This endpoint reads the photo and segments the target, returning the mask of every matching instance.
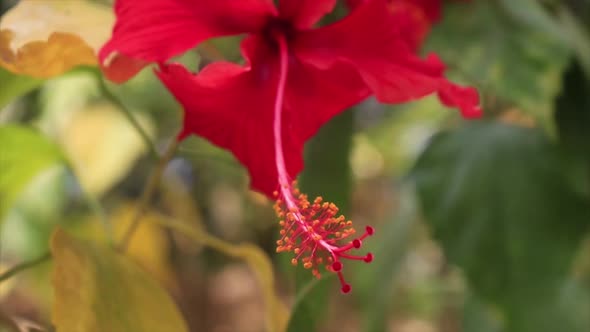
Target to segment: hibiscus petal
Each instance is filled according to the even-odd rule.
[[[270,86],[259,86],[248,68],[225,62],[217,62],[208,65],[198,75],[193,75],[182,66],[177,64],[164,65],[156,74],[183,106],[185,111],[183,129],[179,137],[180,140],[191,134],[196,134],[207,139],[215,145],[230,150],[242,164],[247,167],[251,177],[251,186],[269,195],[277,188],[277,173],[274,161],[274,152],[272,132],[272,103],[273,93]],[[297,173],[302,166],[291,161],[287,172]]]
[[[316,23],[325,15],[331,12],[334,8],[336,4],[337,0],[280,0],[279,7],[280,16],[289,20],[298,28],[303,29],[308,28]]]
[[[179,140],[191,134],[200,135],[215,144],[231,151],[250,173],[252,188],[272,197],[272,192],[278,188],[273,131],[273,109],[278,79],[278,60],[272,52],[266,48],[258,37],[250,37],[243,44],[243,50],[250,65],[244,67],[226,62],[216,62],[208,65],[199,73],[194,75],[178,64],[163,65],[157,73],[162,81],[184,107],[185,113],[183,129]],[[289,67],[283,115],[283,147],[287,172],[292,179],[303,169],[303,148],[306,141],[331,117],[366,97],[370,93],[356,72],[349,68],[337,67],[324,71],[311,66],[302,65],[294,59]]]
[[[390,6],[400,6],[409,5],[416,6],[421,9],[421,10],[431,23],[434,23],[440,20],[441,16],[442,6],[442,0],[388,0]],[[346,4],[351,8],[355,8],[367,0],[346,0]]]
[[[99,59],[108,78],[118,82],[127,80],[149,62],[162,62],[195,46],[202,41],[211,37],[257,31],[265,24],[269,16],[277,16],[272,0],[161,0],[116,0],[115,11],[117,18],[112,37],[103,47],[99,54]]]
[[[406,30],[411,26],[407,23],[412,12],[388,9],[387,0],[367,0],[360,5],[344,19],[331,25],[319,29],[301,32],[296,40],[295,53],[301,61],[322,68],[328,68],[337,63],[347,63],[356,68],[366,83],[380,101],[388,103],[400,103],[416,99],[432,93],[437,92],[443,103],[448,106],[459,108],[465,117],[472,117],[480,115],[479,98],[475,90],[459,86],[450,82],[443,76],[445,67],[435,54],[421,60],[415,53],[414,46],[408,40],[407,35],[416,32]]]

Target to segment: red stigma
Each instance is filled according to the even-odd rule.
[[[310,204],[307,195],[300,193],[294,182],[289,188],[282,188],[280,198],[278,192],[274,193],[278,197],[275,207],[276,215],[282,219],[279,223],[281,227],[280,233],[281,237],[277,242],[277,252],[292,252],[296,255],[291,261],[293,265],[303,263],[304,268],[311,270],[313,275],[318,279],[322,276],[319,269],[322,264],[325,270],[338,274],[341,285],[341,292],[346,293],[350,292],[352,288],[345,280],[342,273],[343,266],[342,259],[357,260],[369,263],[373,260],[373,254],[369,253],[364,256],[349,255],[348,251],[362,247],[362,240],[374,233],[374,228],[366,227],[365,233],[343,245],[338,244],[343,240],[351,237],[355,234],[355,230],[352,226],[352,221],[346,221],[344,216],[338,215],[338,209],[335,204],[323,201],[322,197],[318,197]]]
[[[348,294],[351,290],[351,286],[349,284],[345,284],[343,285],[342,286],[341,291],[346,294],[347,292]]]

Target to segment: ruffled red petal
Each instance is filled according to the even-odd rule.
[[[211,63],[195,76],[180,65],[163,65],[157,73],[162,81],[181,103],[185,110],[184,127],[179,140],[191,134],[196,134],[206,138],[218,146],[230,150],[243,165],[247,167],[251,177],[251,187],[271,197],[278,186],[273,133],[273,109],[278,77],[278,60],[272,50],[266,48],[262,40],[257,37],[250,37],[243,42],[243,53],[250,62],[246,67],[224,62]],[[355,71],[338,66],[326,71],[302,64],[293,59],[289,68],[283,115],[283,147],[287,172],[294,179],[303,167],[303,148],[306,141],[331,117],[368,96],[369,91]]]
[[[265,24],[269,16],[276,16],[277,12],[272,0],[161,0],[117,0],[115,5],[116,21],[112,37],[99,52],[99,58],[106,76],[110,79],[120,82],[128,79],[148,62],[162,62],[195,46],[200,42],[210,37],[257,31]],[[119,61],[120,57],[127,58]],[[131,71],[128,66],[134,67]]]
[[[344,19],[332,25],[314,30],[301,32],[296,39],[295,53],[301,61],[322,68],[329,68],[337,63],[347,63],[356,68],[366,83],[380,101],[388,103],[398,103],[413,100],[437,92],[445,105],[459,108],[465,117],[474,117],[481,114],[478,95],[475,90],[458,86],[448,81],[443,75],[445,68],[444,64],[434,55],[421,60],[415,53],[414,46],[407,40],[407,35],[416,31],[408,31],[408,18],[411,13],[399,10],[389,10],[387,0],[367,0],[356,8]]]
[[[316,23],[325,15],[331,12],[335,7],[337,0],[281,0],[279,3],[279,8],[280,16],[292,22],[295,27],[302,29],[308,28]]]

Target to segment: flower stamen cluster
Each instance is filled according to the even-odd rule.
[[[320,266],[324,266],[327,271],[337,273],[341,286],[341,292],[346,293],[351,292],[351,286],[345,280],[342,272],[343,266],[342,259],[357,260],[369,263],[374,259],[371,252],[363,256],[351,255],[348,251],[361,248],[363,240],[374,233],[374,229],[368,225],[360,237],[354,238],[344,245],[340,245],[341,241],[351,238],[355,233],[351,220],[346,220],[343,215],[338,215],[339,208],[333,203],[325,202],[321,196],[310,202],[307,195],[300,193],[294,181],[291,186],[281,188],[281,193],[275,192],[276,199],[275,211],[280,220],[279,224],[281,228],[280,233],[281,237],[277,242],[277,252],[293,252],[296,256],[290,261],[294,265],[303,264],[304,269],[310,269],[315,277],[319,279],[321,277]]]

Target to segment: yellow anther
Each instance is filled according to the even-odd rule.
[[[309,269],[314,265],[310,262],[307,262],[305,264],[304,262],[304,267],[305,269]]]
[[[293,258],[291,261],[291,264],[294,266],[296,266],[298,263],[297,259]]]

